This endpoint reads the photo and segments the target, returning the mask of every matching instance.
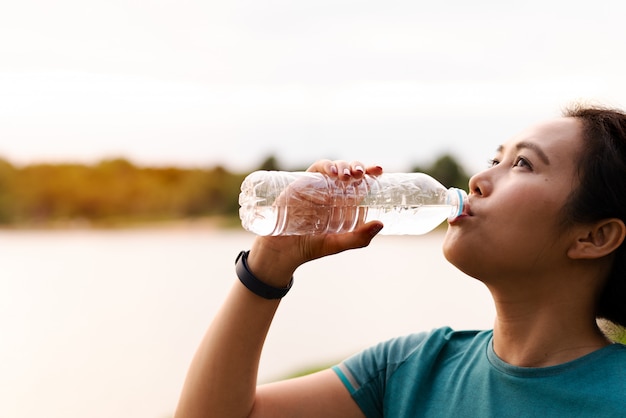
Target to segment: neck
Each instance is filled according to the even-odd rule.
[[[593,303],[581,304],[579,298],[573,298],[569,295],[552,296],[541,299],[534,294],[532,298],[517,294],[512,298],[492,291],[496,305],[497,317],[494,326],[494,349],[497,355],[509,364],[524,367],[545,367],[565,363],[590,353],[609,344],[606,338],[596,324]]]

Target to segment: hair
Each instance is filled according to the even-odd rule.
[[[609,218],[619,218],[626,223],[626,113],[620,110],[596,106],[588,106],[577,104],[568,108],[563,112],[563,116],[577,118],[582,124],[582,135],[583,143],[578,159],[579,184],[565,206],[565,222],[592,222]],[[596,314],[598,318],[609,320],[615,324],[626,327],[626,242],[616,249],[612,266],[605,284],[599,296]]]

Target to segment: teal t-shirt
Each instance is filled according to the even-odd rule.
[[[454,331],[449,328],[440,328],[428,333],[413,334],[376,345],[348,359],[333,368],[367,417],[478,417],[483,418],[502,417],[626,417],[626,345],[613,344],[570,362],[555,366],[540,368],[526,368],[513,366],[499,359],[492,348],[493,331]]]

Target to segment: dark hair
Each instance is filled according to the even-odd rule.
[[[566,117],[573,117],[582,122],[582,130],[583,144],[578,161],[579,185],[565,206],[565,219],[570,222],[591,222],[609,218],[618,218],[626,222],[626,113],[620,110],[594,106],[586,106],[578,104],[567,109],[562,114]],[[599,296],[596,316],[626,327],[626,242],[615,251],[613,264],[605,285]]]

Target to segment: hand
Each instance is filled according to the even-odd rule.
[[[288,283],[293,273],[298,266],[314,259],[348,250],[368,246],[371,240],[382,228],[382,223],[376,221],[365,224],[359,224],[353,232],[314,235],[257,237],[252,247],[248,261],[249,268],[258,278],[271,285],[283,286]],[[320,172],[340,181],[352,181],[361,179],[366,174],[376,176],[382,174],[382,168],[378,166],[366,167],[359,162],[321,160],[308,167],[307,172]]]

